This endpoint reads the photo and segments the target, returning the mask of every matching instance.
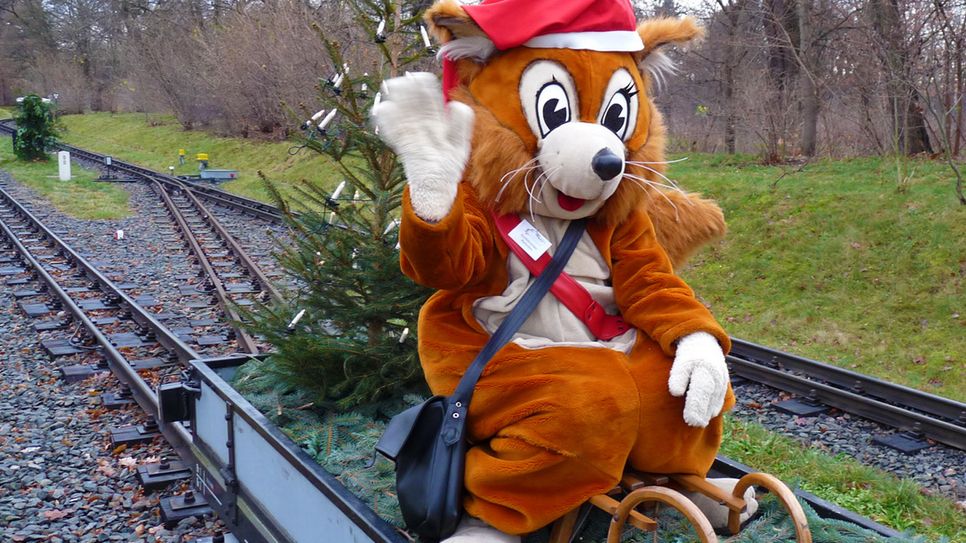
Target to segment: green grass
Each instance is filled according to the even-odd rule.
[[[324,158],[312,151],[306,149],[295,155],[289,154],[293,147],[292,142],[262,142],[239,138],[217,137],[201,131],[185,131],[172,115],[90,113],[83,115],[68,115],[60,117],[66,129],[63,140],[76,146],[115,156],[123,160],[161,171],[167,171],[169,166],[175,166],[175,174],[198,174],[197,162],[193,159],[197,153],[208,153],[210,168],[239,170],[239,178],[223,184],[223,188],[237,194],[265,201],[271,201],[257,173],[261,171],[285,190],[285,185],[307,179],[334,186],[338,183],[334,169],[327,166]],[[178,149],[186,149],[186,165],[179,165]]]
[[[129,193],[116,184],[97,182],[98,173],[75,165],[71,167],[72,180],[63,182],[58,180],[58,162],[53,158],[45,162],[24,162],[17,159],[11,149],[9,137],[0,141],[0,170],[6,171],[23,184],[33,189],[50,201],[55,208],[68,215],[81,219],[95,220],[124,218],[132,215],[128,203]]]
[[[0,107],[0,119],[12,118],[13,116],[13,108],[11,107]]]
[[[689,160],[671,166],[671,176],[684,187],[715,198],[725,211],[730,230],[725,240],[700,254],[682,274],[715,313],[732,335],[958,400],[966,400],[966,372],[962,372],[966,341],[966,209],[955,201],[950,171],[939,162],[911,161],[915,176],[907,182],[905,192],[896,191],[894,161],[872,158],[817,162],[772,184],[783,174],[782,168],[756,165],[752,158],[693,154]]]
[[[950,500],[923,494],[919,485],[913,481],[898,478],[888,473],[861,464],[847,455],[832,456],[821,451],[809,448],[754,424],[726,417],[726,427],[721,453],[736,460],[777,476],[784,481],[859,514],[901,531],[911,530],[934,541],[944,536],[954,539],[966,532],[966,517]]]

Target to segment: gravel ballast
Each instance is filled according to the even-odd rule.
[[[0,406],[0,541],[26,541],[77,542],[116,541],[179,542],[222,529],[213,519],[189,519],[165,528],[161,523],[158,505],[160,497],[180,493],[186,486],[173,485],[159,492],[144,494],[135,477],[137,467],[174,454],[160,438],[144,444],[111,448],[109,428],[145,423],[149,418],[135,406],[109,412],[101,406],[101,395],[120,390],[114,377],[102,372],[80,383],[65,384],[59,377],[62,366],[99,363],[100,356],[91,350],[50,360],[39,345],[43,340],[77,334],[76,324],[65,330],[37,332],[32,327],[38,321],[25,317],[18,302],[51,302],[46,294],[16,299],[13,292],[24,287],[10,287],[4,282],[18,275],[1,277],[0,296]],[[75,221],[65,234],[104,245],[118,226],[114,221]],[[0,182],[8,182],[4,188],[33,203],[32,210],[50,224],[62,217],[0,172]],[[120,254],[98,251],[95,258],[125,260]],[[14,256],[9,249],[2,256]]]

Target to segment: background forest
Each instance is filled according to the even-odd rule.
[[[839,156],[925,153],[944,160],[962,155],[966,138],[963,111],[966,89],[966,0],[691,0],[681,5],[673,0],[636,3],[642,15],[694,14],[704,21],[709,31],[707,39],[693,50],[659,99],[675,139],[673,150],[759,154],[765,162],[778,162],[789,156]],[[7,105],[22,93],[58,94],[61,113],[92,111],[173,111],[183,126],[248,137],[283,139],[293,125],[284,107],[313,102],[319,75],[333,72],[311,22],[340,41],[352,69],[364,71],[378,61],[368,47],[353,47],[353,42],[369,43],[371,29],[356,28],[343,1],[331,0],[253,2],[244,0],[0,0],[0,102]]]

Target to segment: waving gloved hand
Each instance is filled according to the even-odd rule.
[[[407,73],[406,75],[384,81],[381,90],[382,100],[371,112],[380,137],[395,151],[402,161],[409,184],[411,201],[416,215],[428,222],[438,222],[450,212],[457,193],[457,187],[469,156],[474,114],[469,106],[455,101],[444,104],[440,83],[434,75],[427,73]]]
[[[678,341],[676,354],[670,373],[668,384],[670,393],[677,398],[685,394],[684,420],[689,426],[704,427],[722,410],[729,380],[728,370],[723,352],[716,339],[706,332],[696,332],[683,337]]]

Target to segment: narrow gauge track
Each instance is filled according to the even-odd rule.
[[[827,405],[897,429],[920,435],[962,450],[966,450],[966,404],[874,378],[831,365],[782,352],[752,343],[734,339],[732,351],[728,358],[733,374],[782,390],[794,393],[813,403]]]
[[[57,350],[78,351],[94,348],[103,355],[111,372],[128,387],[134,400],[149,414],[158,413],[158,401],[154,389],[164,379],[178,375],[187,362],[201,357],[196,351],[162,324],[157,315],[147,310],[131,295],[112,281],[72,248],[4,190],[0,187],[0,227],[9,247],[15,251],[24,265],[18,282],[23,290],[15,294],[24,301],[44,294],[52,296],[86,334],[90,346],[69,341],[48,343],[44,346],[52,353]],[[159,429],[169,443],[181,457],[186,457],[192,439],[188,430],[181,424],[171,424]],[[41,324],[52,329],[66,328],[70,323],[55,316]],[[52,308],[29,307],[36,317],[52,313]],[[71,339],[80,332],[79,328],[71,334]]]
[[[236,340],[244,352],[255,354],[260,350],[256,340],[240,326],[242,319],[236,307],[251,305],[255,296],[267,296],[277,300],[281,300],[281,294],[245,250],[192,192],[179,183],[165,185],[156,179],[151,179],[152,188],[162,199],[169,212],[181,230],[184,238],[207,277],[205,287],[211,289],[228,318]]]

